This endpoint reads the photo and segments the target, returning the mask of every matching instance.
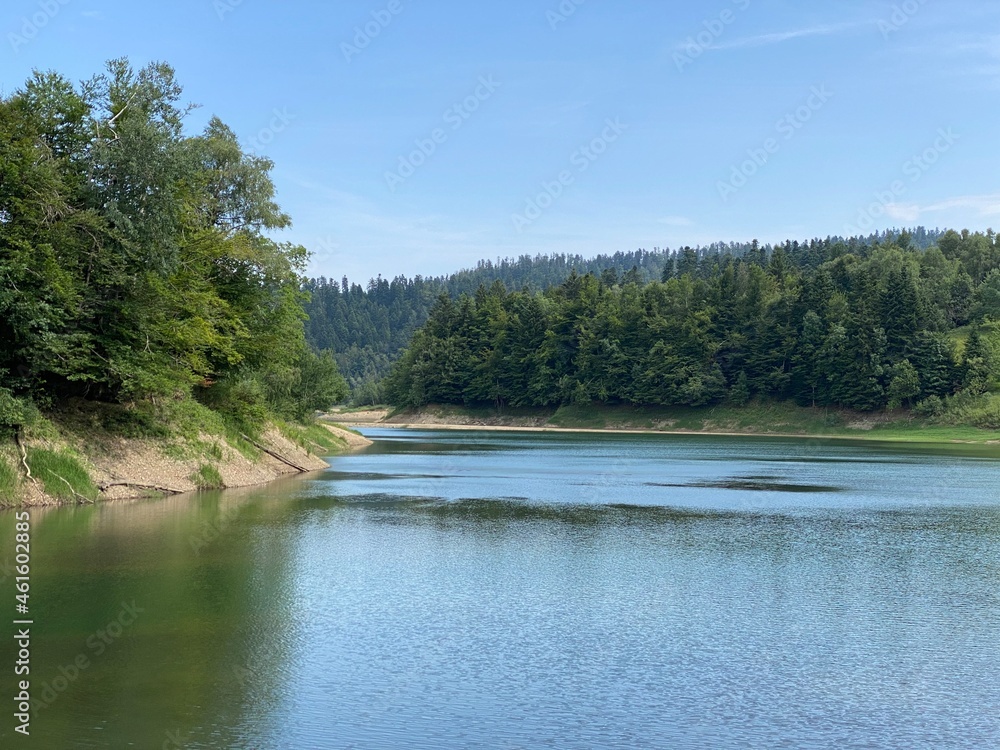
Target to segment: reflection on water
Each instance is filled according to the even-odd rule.
[[[919,447],[693,437],[398,432],[374,430],[375,446],[361,454],[337,457],[330,472],[249,491],[210,493],[139,503],[33,511],[33,692],[61,687],[34,719],[31,740],[13,736],[11,718],[0,724],[0,748],[687,748],[1000,747],[1000,464],[988,449],[962,454]],[[139,615],[120,630],[108,626],[133,601]],[[2,514],[0,539],[12,539],[13,515]],[[66,676],[81,653],[89,664],[71,680]],[[11,642],[4,638],[0,658],[12,664]],[[12,580],[6,579],[0,601],[13,601]]]

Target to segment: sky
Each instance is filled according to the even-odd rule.
[[[444,0],[361,0],[350,2],[219,0],[125,3],[102,0],[6,0],[0,23],[0,95],[15,92],[34,69],[53,69],[78,82],[102,70],[106,60],[126,55],[136,66],[162,60],[175,67],[187,101],[200,105],[187,119],[193,135],[215,114],[234,129],[247,149],[273,160],[278,201],[294,223],[276,238],[302,244],[313,252],[309,274],[366,282],[367,278],[442,274],[473,266],[481,259],[564,252],[584,255],[756,239],[772,242],[918,225],[984,230],[1000,223],[1000,153],[996,138],[1000,107],[1000,5],[990,1],[950,0],[861,1],[719,0],[675,4],[654,0],[507,0],[499,4]]]

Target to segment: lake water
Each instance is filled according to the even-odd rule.
[[[816,748],[1000,748],[1000,450],[718,437],[368,430],[375,445],[363,453],[334,458],[331,471],[252,489],[133,503],[32,510],[32,691],[40,705],[28,740],[14,733],[11,616],[3,615],[1,748],[316,748]],[[0,564],[11,561],[14,517],[0,513]],[[0,593],[4,613],[13,612],[14,584],[5,565]]]

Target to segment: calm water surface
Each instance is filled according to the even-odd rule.
[[[965,449],[768,439],[371,430],[376,445],[361,454],[335,458],[331,471],[258,488],[128,504],[33,510],[32,691],[41,700],[29,740],[14,734],[12,710],[0,720],[0,748],[72,748],[1000,748],[1000,453],[994,448]],[[0,513],[0,565],[11,560],[14,516]],[[13,696],[11,639],[0,647],[5,703]],[[0,599],[13,611],[13,584],[5,564]]]

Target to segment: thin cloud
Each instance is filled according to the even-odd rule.
[[[894,203],[886,206],[886,214],[894,220],[906,222],[915,222],[925,213],[960,210],[972,212],[982,218],[1000,215],[1000,194],[986,194],[980,195],[960,196],[943,200],[935,203],[924,206],[910,203],[904,204]]]
[[[953,198],[925,207],[923,211],[940,211],[956,209],[970,209],[978,212],[980,216],[992,216],[1000,214],[1000,194],[988,194],[986,195],[962,196]]]
[[[733,49],[766,46],[800,38],[818,36],[828,36],[855,29],[865,24],[858,22],[847,22],[849,23],[832,24],[809,27],[790,31],[765,34],[739,39],[726,43],[711,45],[715,49]]]
[[[658,223],[669,226],[676,227],[688,227],[693,225],[693,222],[689,218],[681,216],[669,216],[658,219]]]
[[[921,208],[914,204],[906,204],[892,203],[885,206],[886,214],[894,220],[905,222],[913,222],[919,219],[921,212]]]

